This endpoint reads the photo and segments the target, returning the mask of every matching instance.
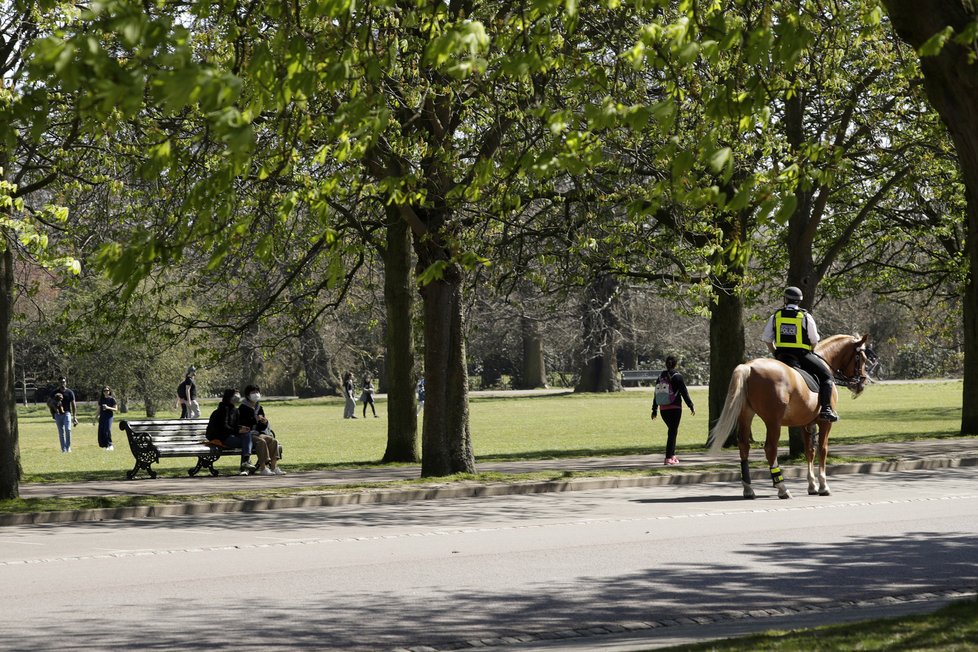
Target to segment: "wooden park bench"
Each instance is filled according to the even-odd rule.
[[[661,372],[660,370],[623,370],[621,373],[623,382],[628,382],[655,381]]]
[[[240,448],[223,448],[206,444],[207,419],[169,419],[167,420],[122,420],[119,425],[127,434],[131,452],[135,459],[135,467],[126,473],[126,479],[133,480],[141,468],[146,470],[150,477],[155,479],[158,473],[150,467],[165,457],[197,457],[197,465],[187,471],[192,478],[205,467],[213,477],[219,475],[219,471],[214,467],[214,462],[224,456],[235,456],[240,458],[242,452]],[[281,459],[282,448],[279,444],[279,458]],[[236,464],[235,471],[239,468]]]

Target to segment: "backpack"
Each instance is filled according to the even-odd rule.
[[[666,407],[671,407],[676,398],[676,393],[673,387],[672,380],[672,376],[666,372],[660,375],[655,388],[655,397],[656,405],[661,408]]]

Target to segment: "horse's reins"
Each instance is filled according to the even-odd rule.
[[[866,371],[866,375],[850,376],[843,373],[841,369],[837,369],[833,370],[833,377],[836,384],[851,390],[862,386],[867,382],[876,382],[871,375],[878,367],[880,363],[878,356],[873,350],[864,346],[857,350],[857,352],[863,352],[866,357],[866,361],[872,365]],[[826,363],[826,365],[831,367],[826,359],[821,355],[813,350],[812,352]]]

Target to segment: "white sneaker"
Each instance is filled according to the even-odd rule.
[[[276,475],[285,475],[286,473],[287,472],[282,469],[283,468],[277,467],[272,472]]]
[[[114,446],[110,444],[106,449],[108,451],[114,451]]]
[[[259,473],[259,475],[264,476],[271,476],[276,475],[274,472],[267,467],[263,467]]]

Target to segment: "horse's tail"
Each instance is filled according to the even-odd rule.
[[[746,383],[752,369],[746,364],[740,364],[734,369],[729,386],[723,409],[719,419],[710,432],[708,440],[711,453],[715,454],[719,452],[733,429],[737,424],[739,416],[746,401],[747,394],[746,389]]]

